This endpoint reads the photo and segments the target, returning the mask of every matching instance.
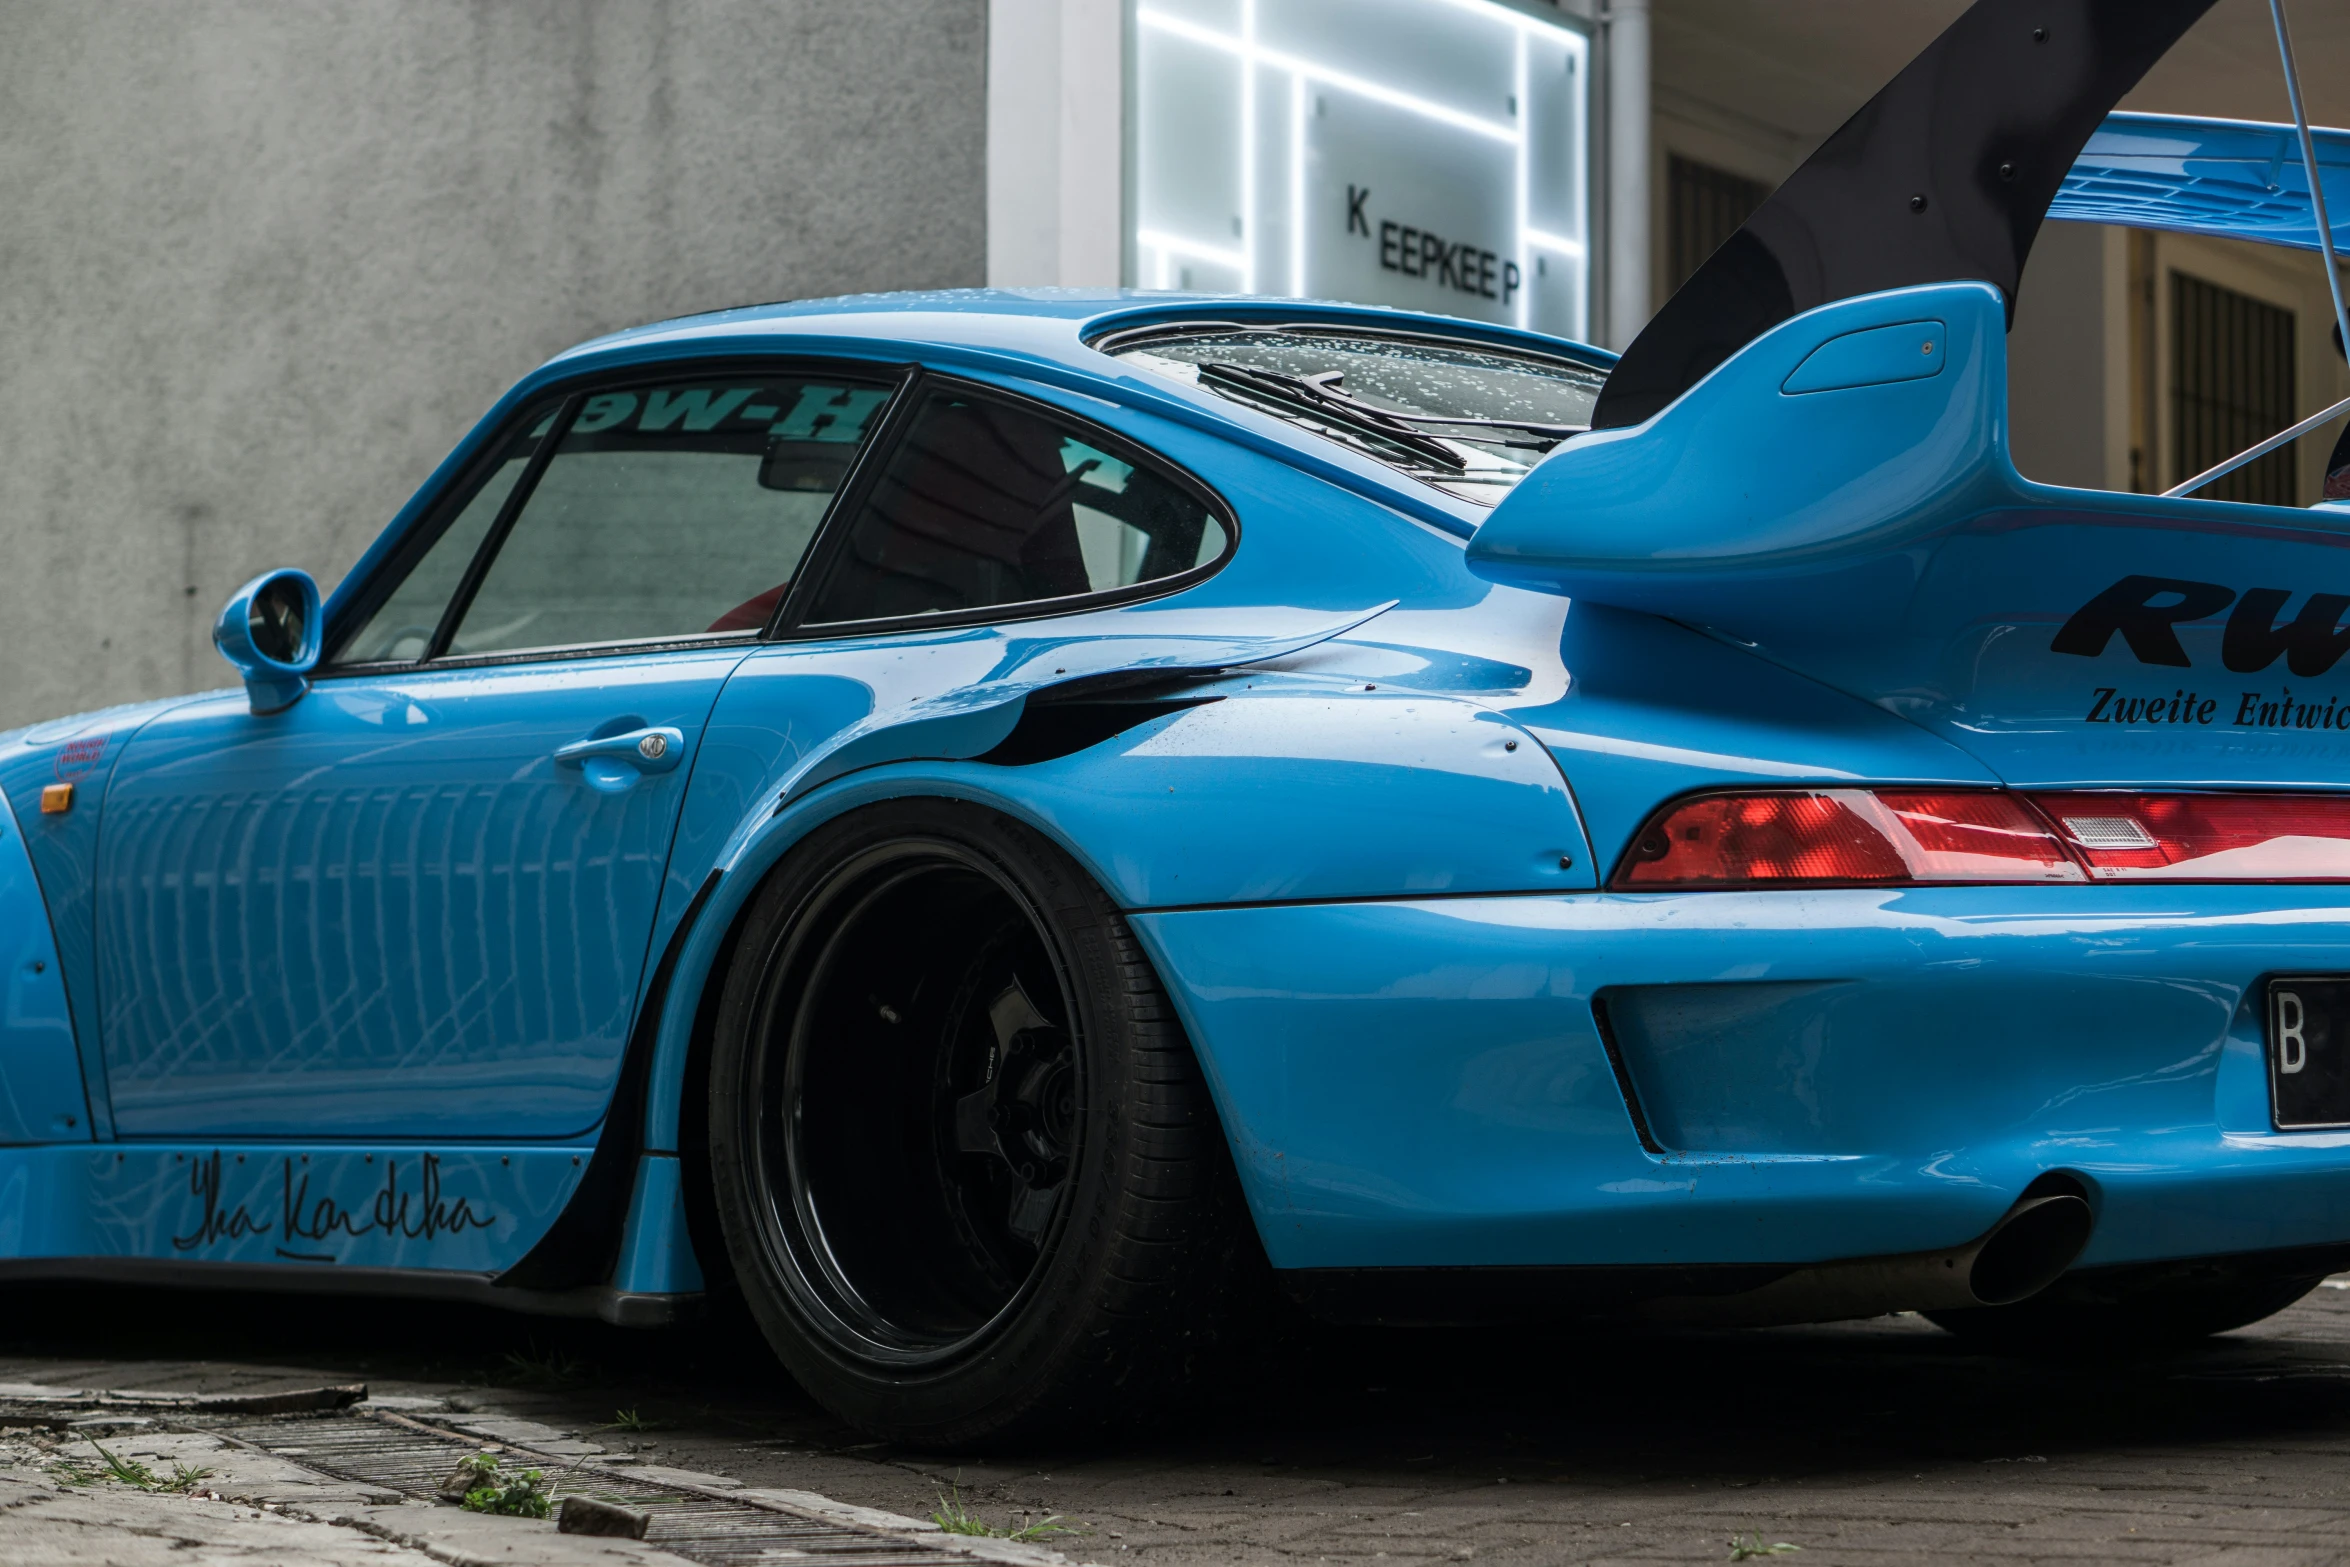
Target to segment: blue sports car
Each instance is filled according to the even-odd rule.
[[[626,331],[559,355],[497,404],[328,599],[298,570],[256,577],[217,622],[242,688],[89,714],[0,737],[0,1275],[454,1296],[649,1325],[727,1287],[815,1396],[871,1432],[942,1445],[1131,1415],[1177,1387],[1256,1276],[1326,1317],[1399,1323],[1588,1318],[1774,1324],[1913,1310],[1995,1345],[2164,1344],[2260,1318],[2350,1261],[2350,512],[2050,488],[2019,477],[2007,449],[2006,325],[2042,218],[2124,221],[2317,247],[2350,139],[2109,111],[2210,0],[1983,0],[1818,153],[1662,312],[1626,355],[1439,317],[1305,302],[1102,293],[900,295],[739,309]]]

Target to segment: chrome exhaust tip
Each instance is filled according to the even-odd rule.
[[[2086,1246],[2095,1220],[2089,1204],[2077,1195],[2057,1194],[2022,1199],[1977,1243],[1967,1277],[1971,1305],[1996,1306],[2014,1304],[2039,1293],[2064,1273]]]

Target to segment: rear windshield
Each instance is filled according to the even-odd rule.
[[[1496,504],[1540,458],[1568,436],[1586,428],[1605,372],[1572,361],[1416,336],[1290,325],[1265,329],[1213,322],[1121,333],[1098,344],[1105,352],[1289,421],[1457,495],[1487,505]]]

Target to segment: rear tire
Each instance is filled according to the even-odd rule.
[[[1185,1386],[1217,1333],[1235,1264],[1256,1252],[1226,1148],[1196,1061],[1146,957],[1119,912],[1076,863],[1033,830],[979,807],[926,799],[876,806],[820,827],[777,869],[752,906],[720,1002],[711,1054],[708,1137],[712,1192],[732,1268],[751,1313],[787,1369],[823,1404],[868,1434],[930,1447],[1064,1436],[1157,1411]]]
[[[2067,1275],[2038,1295],[2014,1305],[1924,1313],[1935,1324],[1982,1347],[2004,1353],[2114,1356],[2176,1352],[2210,1336],[2257,1322],[2287,1308],[2314,1290],[2326,1275],[2276,1271],[2216,1262],[2169,1264]]]

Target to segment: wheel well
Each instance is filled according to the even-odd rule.
[[[702,980],[680,1075],[676,1149],[681,1161],[688,1235],[708,1287],[713,1294],[735,1295],[736,1287],[721,1231],[709,1167],[709,1115],[711,1058],[721,1001],[744,934],[768,884],[788,870],[801,850],[804,837],[779,855],[735,906],[723,937]],[[1031,822],[987,802],[948,795],[909,794],[861,805],[811,826],[809,831],[907,801],[929,800],[995,816],[1046,839],[1071,859],[1080,873],[1102,886],[1082,857]],[[1185,1043],[1197,1054],[1197,1047],[1185,1030]],[[1218,1114],[1218,1135],[1224,1135]]]

